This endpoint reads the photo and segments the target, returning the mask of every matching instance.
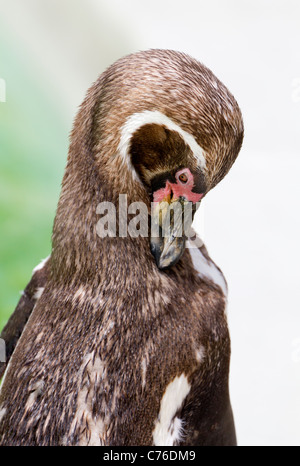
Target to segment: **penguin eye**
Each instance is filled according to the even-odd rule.
[[[186,184],[188,180],[188,177],[186,173],[181,173],[178,177],[179,181],[184,184]]]

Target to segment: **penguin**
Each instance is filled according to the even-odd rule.
[[[194,214],[208,192],[224,178],[239,154],[242,145],[244,129],[241,111],[233,95],[208,68],[187,54],[172,50],[152,49],[131,54],[120,59],[106,69],[89,89],[74,121],[66,166],[52,233],[52,248],[50,256],[34,269],[32,278],[1,335],[7,346],[7,362],[0,392],[0,445],[22,445],[177,446],[235,446],[237,442],[229,392],[230,338],[227,321],[227,283],[219,267],[213,262],[200,238],[188,232]],[[188,224],[181,222],[181,235],[177,234],[178,224],[189,205],[192,215]],[[102,222],[104,211],[112,213],[106,222]],[[126,200],[127,209],[120,205],[120,195]]]

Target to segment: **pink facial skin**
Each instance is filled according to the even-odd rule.
[[[198,202],[203,197],[203,193],[198,193],[192,192],[194,185],[194,176],[188,168],[185,168],[176,173],[176,183],[170,183],[168,180],[165,187],[160,189],[153,193],[153,202],[160,202],[172,197],[172,193],[174,199],[179,199],[179,197],[184,197],[185,199],[194,203]],[[186,183],[182,183],[179,178],[183,173],[188,177],[188,181]]]

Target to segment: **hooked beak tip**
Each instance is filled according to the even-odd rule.
[[[177,241],[176,244],[172,244],[167,250],[163,249],[164,248],[154,246],[152,239],[151,242],[151,251],[155,259],[156,264],[159,269],[162,270],[169,268],[176,264],[179,260],[183,253],[185,248],[185,239],[181,238],[182,241]]]

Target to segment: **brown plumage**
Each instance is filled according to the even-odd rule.
[[[127,194],[127,202],[143,201],[149,210],[152,197],[169,182],[176,186],[178,169],[187,166],[194,177],[193,194],[204,195],[221,180],[231,167],[241,147],[243,135],[242,117],[236,101],[223,84],[204,66],[185,54],[164,50],[150,50],[122,58],[106,70],[89,90],[75,120],[61,194],[54,223],[51,256],[40,272],[38,287],[44,288],[31,313],[34,302],[31,298],[24,309],[19,303],[13,317],[17,324],[9,322],[3,336],[14,347],[18,334],[22,334],[11,357],[0,394],[0,445],[165,445],[231,445],[236,443],[228,390],[230,343],[225,312],[226,298],[223,287],[204,271],[196,270],[190,251],[186,248],[173,266],[160,270],[150,250],[150,237],[98,237],[96,229],[98,203],[108,200],[118,206],[119,194]],[[212,262],[203,246],[199,252],[204,263],[222,278],[221,272]],[[135,113],[145,123],[131,133],[126,124]],[[190,136],[203,151],[205,166],[194,156]],[[174,408],[167,408],[167,399]]]

